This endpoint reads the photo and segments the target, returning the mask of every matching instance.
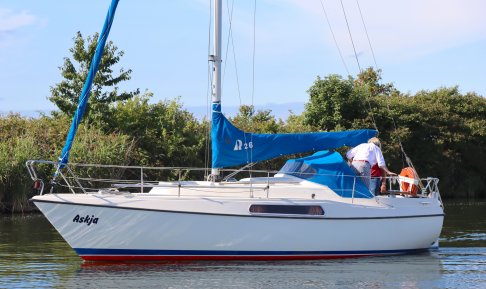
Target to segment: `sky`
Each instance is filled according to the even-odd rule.
[[[271,107],[285,107],[298,113],[308,99],[307,90],[317,78],[332,74],[356,76],[359,72],[355,51],[361,68],[373,66],[382,69],[383,82],[392,82],[399,91],[413,94],[420,90],[431,90],[458,85],[461,93],[475,92],[486,97],[486,0],[342,0],[345,16],[340,0],[260,0],[256,1],[242,0],[224,0],[223,42],[223,108],[243,104]],[[155,93],[152,102],[179,97],[184,107],[205,107],[208,102],[208,72],[210,0],[146,1],[120,0],[109,38],[125,54],[116,68],[133,69],[132,78],[120,87],[126,90],[147,90]],[[74,0],[66,1],[42,0],[0,0],[0,112],[50,111],[56,108],[48,99],[50,88],[62,80],[59,69],[65,57],[69,57],[75,34],[79,30],[85,37],[101,31],[110,0]],[[230,15],[232,37],[228,37]],[[225,5],[233,2],[233,9]]]

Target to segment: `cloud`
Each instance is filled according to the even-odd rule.
[[[25,27],[32,25],[37,21],[36,17],[29,12],[25,10],[19,12],[15,12],[9,9],[1,8],[0,6],[0,48],[7,47],[13,45],[16,41],[16,33]]]
[[[37,18],[25,10],[15,14],[12,10],[8,9],[0,8],[0,32],[7,32],[14,31],[18,29],[23,27],[28,26],[34,23]]]

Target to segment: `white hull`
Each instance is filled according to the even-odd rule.
[[[36,196],[32,200],[75,251],[85,260],[173,260],[202,259],[229,259],[250,260],[336,258],[373,255],[410,253],[428,249],[439,237],[443,220],[443,211],[439,201],[431,198],[404,198],[354,199],[352,204],[343,199],[339,201],[280,198],[206,197],[158,195],[146,193],[142,194],[53,194]],[[313,216],[249,213],[249,207],[253,204],[268,204],[317,205],[323,208],[324,216]],[[88,220],[81,219],[88,216]]]

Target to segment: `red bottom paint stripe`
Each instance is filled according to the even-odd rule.
[[[237,261],[262,261],[285,260],[305,260],[328,259],[355,258],[360,257],[382,255],[380,254],[354,254],[352,255],[319,255],[307,256],[303,255],[285,256],[277,256],[273,255],[265,256],[241,256],[237,255],[233,256],[200,256],[202,255],[194,256],[156,256],[152,255],[146,256],[132,256],[124,255],[120,256],[96,255],[84,255],[79,257],[86,261],[115,261],[119,262],[150,261],[201,261],[205,260],[210,261],[228,261],[232,260]]]

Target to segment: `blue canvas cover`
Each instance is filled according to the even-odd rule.
[[[211,137],[212,139],[212,168],[218,168],[229,167],[271,159],[279,156],[291,154],[337,148],[343,146],[355,146],[361,143],[367,142],[368,139],[376,135],[376,131],[368,129],[339,132],[324,132],[304,133],[282,134],[257,134],[245,132],[235,127],[221,112],[221,105],[213,102],[212,123]]]
[[[88,102],[92,84],[98,69],[104,50],[107,39],[113,22],[116,10],[119,0],[112,0],[111,4],[107,13],[102,31],[98,39],[97,46],[90,65],[90,69],[88,73],[87,78],[84,84],[83,89],[79,98],[78,105],[74,115],[70,129],[66,139],[65,145],[58,160],[58,169],[64,167],[68,162],[71,147],[79,125],[82,119]],[[58,172],[57,170],[54,176],[57,176]]]
[[[350,198],[354,196],[356,198],[372,198],[374,197],[367,187],[343,159],[339,153],[330,151],[319,151],[312,155],[306,157],[288,160],[279,172],[280,173],[291,175],[313,182],[327,186],[342,197]],[[354,195],[353,193],[354,186]]]

